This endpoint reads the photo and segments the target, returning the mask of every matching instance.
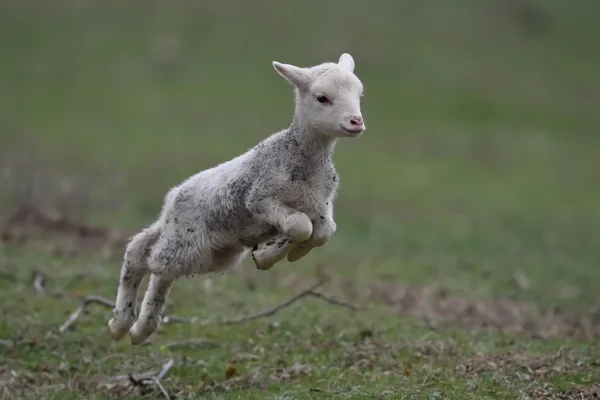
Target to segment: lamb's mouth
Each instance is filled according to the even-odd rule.
[[[360,135],[363,131],[364,133],[364,128],[353,129],[349,129],[344,126],[342,126],[342,130],[346,132],[349,136],[353,136],[354,137]]]

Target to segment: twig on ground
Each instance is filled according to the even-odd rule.
[[[163,395],[167,400],[171,400],[168,393],[165,389],[161,383],[161,381],[166,375],[171,368],[173,366],[174,362],[173,360],[169,360],[166,364],[164,364],[162,369],[159,374],[155,377],[153,379],[154,382]]]
[[[321,393],[330,395],[342,393],[342,391],[330,391],[318,388],[312,387],[308,389],[309,394],[310,393]]]
[[[163,365],[162,369],[157,374],[155,371],[151,371],[139,374],[132,374],[117,376],[109,379],[112,380],[128,380],[135,386],[144,386],[151,382],[155,384],[160,392],[161,392],[165,399],[170,400],[170,396],[162,384],[161,381],[172,367],[174,364],[174,360],[171,359]]]
[[[62,325],[58,328],[58,332],[63,333],[71,327],[81,316],[85,311],[88,305],[95,303],[103,306],[109,308],[114,308],[115,304],[114,302],[99,296],[86,296],[76,309]]]
[[[158,378],[154,377],[153,380],[156,385],[160,391],[167,400],[170,400],[170,397],[168,393],[163,386]]]
[[[46,294],[45,285],[45,281],[44,277],[40,272],[36,270],[34,273],[33,286],[36,292],[40,295],[44,295]]]
[[[155,370],[153,370],[142,373],[135,374],[119,375],[108,378],[108,380],[113,381],[120,381],[129,380],[132,384],[137,385],[141,382],[146,381],[151,379],[159,373]]]
[[[169,349],[192,348],[190,347],[199,348],[214,348],[219,346],[219,342],[209,339],[196,338],[187,340],[171,342],[166,344],[165,347]]]
[[[313,285],[309,288],[295,295],[283,302],[275,306],[270,309],[259,312],[254,314],[244,315],[235,319],[225,320],[220,321],[217,323],[227,325],[238,324],[253,320],[272,316],[287,307],[304,297],[308,296],[312,291],[321,286],[326,282],[320,281]]]
[[[172,359],[163,365],[162,369],[158,375],[156,377],[157,379],[162,380],[164,377],[172,367],[174,363],[174,359],[173,361]]]
[[[318,298],[325,301],[330,304],[339,306],[347,308],[353,311],[357,311],[361,309],[358,306],[339,300],[331,296],[320,293],[321,292],[310,291],[310,295],[316,298]]]
[[[166,315],[162,317],[162,322],[166,324],[168,323],[173,324],[196,324],[199,318],[195,317],[189,317],[170,315]],[[199,324],[199,325],[203,326],[204,325],[209,325],[215,322],[211,321],[204,321]]]
[[[46,295],[56,297],[62,299],[73,299],[72,297],[63,292],[59,291],[48,292],[46,289],[46,280],[43,274],[39,270],[34,270],[33,286],[36,292],[40,295]]]
[[[315,291],[315,289],[323,285],[326,281],[320,281],[307,289],[295,295],[283,302],[271,308],[254,314],[244,315],[234,319],[198,321],[196,317],[186,318],[187,317],[169,316],[163,317],[163,323],[186,323],[197,324],[201,326],[216,325],[232,325],[246,322],[257,319],[273,316],[283,309],[289,306],[299,300],[305,297],[310,296],[323,300],[330,304],[347,308],[356,311],[360,309],[356,306],[339,300]]]
[[[89,305],[93,303],[102,305],[108,308],[114,308],[114,302],[105,298],[98,296],[92,295],[90,296],[86,296],[63,324],[58,328],[58,332],[63,333],[69,329],[83,314]],[[56,297],[63,300],[75,300],[74,296],[70,296],[63,292],[59,291],[47,292],[45,285],[45,276],[39,271],[35,270],[34,273],[33,286],[36,292],[40,295],[44,295]]]
[[[314,291],[319,287],[323,285],[326,281],[322,280],[305,290],[296,294],[285,301],[271,308],[254,314],[244,315],[233,319],[200,321],[199,326],[218,325],[230,325],[239,324],[257,319],[273,316],[283,309],[291,305],[297,301],[305,297],[310,296],[320,299],[330,304],[347,308],[354,311],[360,310],[357,306],[344,302],[327,295]],[[90,295],[84,298],[69,317],[58,329],[58,333],[65,333],[81,317],[89,305],[93,303],[101,305],[107,308],[115,308],[115,302],[99,296]],[[64,292],[48,292],[45,287],[45,278],[39,271],[35,271],[33,286],[36,292],[41,295],[51,295],[63,299],[69,298]],[[197,317],[167,316],[163,316],[162,323],[184,323],[197,324]],[[196,343],[188,342],[187,344],[179,343],[172,343],[171,346],[208,346],[206,339],[203,343],[196,341]]]

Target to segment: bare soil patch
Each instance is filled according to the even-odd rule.
[[[122,257],[127,239],[130,235],[116,230],[103,227],[90,226],[72,219],[66,216],[48,212],[30,204],[24,203],[0,225],[0,243],[13,243],[28,247],[54,256],[65,257],[73,257],[81,255],[95,253],[106,259],[113,259]]]
[[[376,282],[368,285],[366,289],[359,287],[358,283],[346,278],[330,277],[331,285],[335,285],[341,293],[355,303],[371,302],[386,305],[395,313],[412,317],[426,326],[434,329],[443,328],[455,328],[476,331],[523,335],[530,338],[546,339],[553,338],[567,338],[583,340],[595,340],[600,338],[600,307],[592,306],[585,310],[576,312],[562,307],[543,308],[536,305],[512,300],[470,299],[454,295],[443,289],[435,286],[416,287],[386,282]],[[282,276],[278,283],[283,287],[297,287],[308,279],[293,272]],[[321,273],[317,266],[317,275]]]
[[[531,337],[544,339],[557,337],[581,339],[600,339],[600,309],[593,307],[577,315],[560,307],[543,309],[534,305],[510,300],[474,300],[454,296],[442,289],[431,287],[410,287],[386,283],[376,283],[371,286],[369,296],[370,300],[389,305],[396,313],[413,316],[430,327],[456,327],[473,330],[498,331],[511,334],[524,334]]]

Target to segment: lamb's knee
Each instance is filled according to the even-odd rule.
[[[127,244],[124,256],[124,262],[130,266],[136,268],[144,267],[146,263],[146,257],[150,248],[154,245],[160,234],[160,230],[157,226],[153,226],[146,229],[134,236]]]
[[[328,242],[331,237],[331,235],[319,235],[321,236],[316,236],[310,240],[310,245],[313,247],[320,247],[324,245]]]
[[[294,242],[302,242],[307,240],[311,237],[313,230],[313,225],[309,218],[306,214],[298,212],[290,215],[285,219],[282,225],[283,232],[289,235]]]
[[[320,247],[324,245],[329,241],[332,236],[331,232],[326,234],[320,235],[315,235],[307,242],[310,242],[311,247]]]
[[[316,247],[324,245],[333,235],[336,231],[337,225],[332,218],[321,217],[321,219],[314,230],[312,240]]]

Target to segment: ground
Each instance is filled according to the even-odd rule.
[[[364,2],[348,7],[335,0],[315,13],[316,0],[291,5],[265,0],[258,7],[242,1],[178,5],[132,2],[113,13],[117,3],[9,1],[0,6],[0,110],[0,169],[0,399],[218,398],[231,399],[576,399],[600,397],[600,313],[598,293],[600,254],[600,146],[598,2],[581,0],[575,5],[559,1],[500,1]],[[125,239],[154,220],[167,189],[193,173],[233,157],[289,122],[292,110],[292,90],[272,69],[271,60],[305,65],[335,59],[346,50],[355,56],[357,74],[365,83],[364,114],[368,131],[360,138],[340,142],[334,158],[342,182],[335,212],[338,231],[329,243],[295,264],[282,262],[269,271],[257,271],[250,260],[223,275],[178,280],[168,300],[166,314],[171,316],[149,342],[139,346],[111,340],[107,327],[111,307],[91,303],[75,322],[64,325],[86,295],[114,300]],[[303,297],[265,317],[239,321],[229,320],[270,309],[302,292]],[[159,385],[141,375],[153,376],[167,365]]]

